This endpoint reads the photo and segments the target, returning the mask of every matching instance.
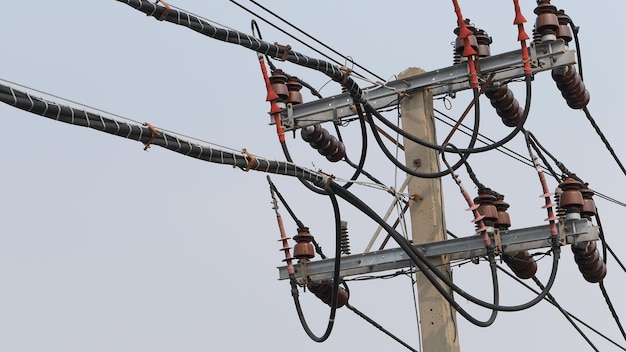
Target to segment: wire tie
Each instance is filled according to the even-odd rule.
[[[143,125],[149,127],[147,128],[151,131],[152,135],[147,143],[144,143],[144,151],[147,151],[150,147],[151,143],[152,144],[158,135],[159,137],[161,134],[153,125],[147,122],[146,121]]]
[[[282,56],[280,59],[280,61],[286,61],[288,54],[291,49],[291,46],[289,45],[282,45],[277,42],[276,42],[273,44],[280,48],[284,49]]]
[[[243,148],[242,151],[250,160],[248,164],[244,170],[244,172],[248,172],[255,163],[256,163],[257,159],[252,155],[248,152],[246,148]]]
[[[323,175],[327,176],[327,178],[325,182],[325,184],[323,188],[325,190],[327,190],[330,185],[332,181],[335,177],[334,175],[326,173],[320,169],[318,172]]]
[[[164,21],[171,10],[171,8],[169,4],[168,4],[163,0],[157,0],[157,3],[160,2],[165,6],[165,10],[163,12],[157,19],[160,21]]]
[[[340,70],[344,72],[341,83],[343,85],[345,85],[349,78],[351,73],[352,73],[352,69],[349,68],[345,66],[340,66],[339,69]]]

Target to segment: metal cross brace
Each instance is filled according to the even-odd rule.
[[[391,81],[381,85],[364,89],[364,97],[374,108],[379,109],[394,103],[402,92],[410,93],[417,90],[430,89],[434,96],[453,93],[470,88],[467,64],[459,64],[399,80]],[[306,103],[297,105],[288,104],[282,115],[283,123],[286,131],[292,130],[314,124],[329,121],[337,121],[343,118],[355,115],[352,99],[348,93],[345,93]],[[479,79],[483,81],[491,74],[495,74],[491,82],[500,82],[524,77],[521,50],[517,50],[476,60]],[[569,49],[562,39],[538,44],[531,43],[529,49],[533,74],[559,67],[574,64],[576,59],[574,51]]]
[[[405,268],[411,266],[410,260],[405,252],[399,248],[384,250],[341,257],[340,276],[344,277]],[[414,245],[417,249],[421,251],[428,257],[447,255],[450,260],[469,259],[486,255],[486,249],[481,235],[476,234],[472,236],[461,238]],[[550,230],[549,225],[510,230],[500,232],[503,253],[515,253],[519,251],[550,247]],[[575,220],[565,220],[559,227],[559,240],[562,245],[593,241],[599,239],[599,229],[586,219],[577,219]],[[306,264],[307,275],[311,281],[331,280],[333,276],[334,258],[316,261],[311,261]],[[279,280],[288,279],[287,266],[279,267]],[[300,264],[294,264],[296,273],[300,273]]]

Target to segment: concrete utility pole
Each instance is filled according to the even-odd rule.
[[[452,310],[449,304],[422,273],[417,273],[417,287],[418,293],[420,322],[422,337],[423,352],[459,352],[460,348],[456,323],[456,312]],[[411,201],[410,210],[412,237],[414,244],[446,240],[445,223],[443,208],[443,197],[440,178],[423,178],[413,177],[410,181],[408,186],[409,194],[416,196],[415,201]],[[435,143],[436,139],[432,99],[432,94],[427,90],[422,90],[412,93],[401,100],[401,113],[402,129],[422,139]],[[420,145],[404,138],[406,165],[411,168],[423,173],[439,172],[438,152]],[[448,256],[444,255],[430,259],[432,263],[451,276]],[[409,68],[398,75],[400,80],[406,77],[414,76],[426,72],[418,68]]]

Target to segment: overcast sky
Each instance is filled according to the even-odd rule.
[[[3,133],[0,144],[3,171],[0,210],[0,351],[195,351],[296,350],[309,352],[348,349],[402,351],[406,349],[343,307],[338,311],[333,335],[323,345],[310,341],[299,324],[287,281],[279,281],[277,267],[282,265],[278,230],[265,174],[197,161],[154,146],[146,153],[140,143],[50,120],[0,104]],[[245,48],[220,42],[166,22],[159,22],[117,1],[9,1],[4,8],[1,78],[194,138],[273,159],[284,159],[269,118],[263,82],[255,54]],[[456,19],[451,2],[285,1],[260,2],[310,34],[387,80],[409,67],[420,67],[428,71],[451,66]],[[560,0],[552,3],[566,11],[579,27],[585,82],[591,95],[589,109],[619,156],[626,158],[622,59],[626,53],[621,41],[626,2],[612,1],[598,4]],[[626,202],[626,179],[581,111],[570,110],[547,72],[534,77],[531,113],[526,126],[560,160],[598,192]],[[458,317],[461,351],[592,351],[555,308],[544,302],[521,313],[502,313],[491,328],[477,328]],[[546,216],[535,170],[495,151],[469,159],[482,182],[507,196],[514,229],[542,225]],[[420,345],[410,278],[400,278],[351,283],[351,304],[417,349]],[[620,343],[625,345],[597,286],[587,283],[578,272],[569,248],[565,247],[553,293],[563,307]],[[333,253],[333,215],[329,201],[304,189],[296,179],[273,175],[273,181],[328,254]],[[459,1],[465,16],[493,37],[492,54],[519,49],[512,1]],[[172,4],[248,34],[252,16],[230,2],[178,0]],[[472,217],[451,178],[444,179],[445,211],[448,229],[460,236],[473,235]],[[596,198],[608,243],[625,260],[623,227],[624,207]],[[353,173],[342,164],[331,164],[298,138],[287,138],[296,164],[348,178]],[[490,300],[488,266],[484,264],[454,267],[454,280],[467,291]],[[363,252],[377,226],[342,201],[342,218],[348,221],[353,253]],[[378,150],[372,139],[365,168],[391,187],[405,180]],[[319,73],[288,63],[275,62],[286,71],[305,80],[327,97],[340,93],[340,87]],[[605,283],[620,316],[626,312],[624,274],[610,257]],[[329,307],[303,292],[303,308],[315,333],[324,332]],[[510,131],[483,98],[481,133],[497,140]],[[264,40],[291,45],[294,50],[316,58],[321,56],[259,20]],[[502,304],[517,304],[531,299],[533,294],[502,275]],[[383,214],[393,199],[384,192],[356,186],[351,189]],[[360,145],[358,123],[342,128],[351,160],[358,160]],[[451,102],[450,116],[457,118],[471,100],[471,92],[461,92]],[[521,1],[529,34],[535,19],[535,1]],[[616,347],[583,327],[600,351],[616,351]],[[484,319],[490,314],[459,297],[460,305]],[[280,207],[288,233],[295,236],[296,225]],[[539,261],[541,280],[548,280],[549,258]],[[523,140],[518,136],[509,147],[526,156]],[[523,83],[511,84],[520,103],[525,100]],[[475,194],[470,178],[460,171],[464,184]],[[244,0],[240,2],[268,18],[272,17]],[[448,127],[437,124],[443,139]],[[446,110],[439,99],[434,107]],[[385,115],[395,121],[396,111]],[[315,99],[304,91],[306,102]],[[550,178],[550,189],[558,185]]]

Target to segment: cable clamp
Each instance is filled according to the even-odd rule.
[[[399,99],[408,98],[409,98],[410,100],[411,96],[406,90],[398,90],[397,92]]]
[[[326,177],[325,183],[323,187],[324,190],[327,190],[331,183],[335,177],[334,175],[330,174],[324,172],[320,169],[318,172]]]
[[[147,122],[146,121],[143,125],[149,127],[147,128],[151,131],[152,135],[147,143],[144,143],[144,151],[147,151],[150,147],[151,143],[152,144],[158,135],[159,137],[161,134],[153,125]]]
[[[418,194],[410,194],[409,196],[409,200],[416,202],[418,202],[422,200],[424,198]]]
[[[167,16],[171,10],[171,9],[170,5],[163,0],[157,0],[155,3],[155,4],[160,2],[165,6],[165,10],[163,12],[157,19],[157,20],[162,21],[166,19],[167,17]]]
[[[253,155],[248,152],[246,148],[243,148],[242,151],[246,156],[249,160],[248,164],[244,170],[244,172],[248,172],[255,163],[256,163],[257,159]]]
[[[282,56],[280,59],[280,61],[286,61],[288,54],[291,49],[291,46],[289,45],[284,45],[280,44],[277,42],[275,42],[274,45],[282,49],[284,49]]]
[[[351,73],[354,72],[349,67],[345,66],[341,66],[340,65],[339,70],[344,72],[341,82],[342,85],[345,85],[349,78]]]

